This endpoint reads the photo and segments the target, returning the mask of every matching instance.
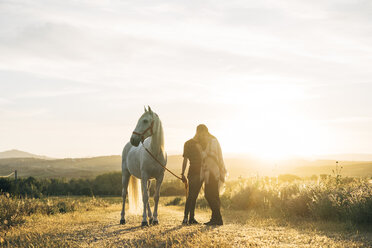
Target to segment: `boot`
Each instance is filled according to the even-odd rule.
[[[183,225],[187,225],[188,223],[187,217],[183,219],[182,224]]]
[[[189,220],[189,224],[191,225],[192,224],[199,224],[199,222],[198,222],[193,218]]]

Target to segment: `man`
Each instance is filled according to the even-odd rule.
[[[198,224],[194,217],[196,201],[202,185],[202,182],[200,178],[200,174],[202,161],[202,153],[200,144],[198,142],[200,132],[200,128],[198,125],[195,137],[185,142],[184,146],[182,170],[182,176],[183,180],[187,180],[184,175],[187,165],[187,161],[189,161],[189,168],[187,177],[189,182],[189,187],[188,196],[186,200],[185,208],[184,217],[182,224]],[[189,214],[189,219],[187,218]]]
[[[209,133],[208,128],[204,125],[199,125],[200,129],[199,139],[203,150],[203,164],[201,172],[201,178],[205,183],[205,197],[212,211],[212,216],[210,221],[204,224],[209,225],[223,225],[222,217],[220,211],[220,204],[219,189],[223,184],[227,173],[223,159],[222,152],[220,145],[218,141],[214,136]]]

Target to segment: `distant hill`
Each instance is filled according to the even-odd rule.
[[[47,159],[52,159],[50,158],[45,156],[37,155],[30,153],[14,149],[13,150],[3,151],[5,152],[0,152],[0,159],[9,158],[30,158]]]
[[[49,160],[37,158],[10,158],[0,159],[0,175],[6,175],[15,170],[17,170],[19,176],[23,177],[30,176],[46,178],[62,177],[67,178],[90,178],[108,172],[121,171],[121,156],[115,155],[113,156],[106,156],[87,158],[76,158],[54,159]],[[250,162],[243,159],[226,159],[226,164],[233,169],[229,170],[230,178],[236,178],[240,176],[250,176],[254,174],[256,170],[251,166],[249,166]],[[168,160],[167,167],[177,174],[181,174],[182,163],[183,159],[181,155],[169,155]],[[173,179],[172,175],[166,172],[165,177],[166,180]]]
[[[121,156],[115,155],[113,156],[104,156],[88,158],[45,159],[30,157],[14,158],[6,158],[0,159],[0,175],[7,175],[16,169],[18,171],[18,175],[22,177],[31,176],[42,178],[91,178],[104,173],[110,172],[121,171]],[[273,176],[283,174],[292,174],[300,176],[307,176],[323,174],[332,174],[332,171],[335,167],[335,160],[313,160],[295,159],[283,161],[276,163],[269,163],[256,159],[245,157],[236,157],[234,158],[225,158],[225,163],[229,173],[229,179],[235,179],[239,177],[262,176]],[[338,164],[344,168],[340,171],[342,176],[372,177],[372,162],[362,162],[340,161]],[[169,155],[167,167],[177,174],[181,174],[182,161],[183,159],[181,155]],[[167,172],[165,174],[165,180],[173,179],[175,178]]]
[[[106,156],[87,158],[70,158],[49,160],[34,158],[14,158],[0,159],[0,175],[5,175],[15,170],[17,170],[19,176],[22,177],[30,176],[42,178],[54,178],[58,177],[65,178],[91,178],[104,173],[110,172],[121,171],[121,156],[116,155],[112,156]],[[182,157],[180,156],[168,156],[168,168],[170,168],[179,174],[181,173]],[[171,175],[166,172],[166,179],[171,179]]]
[[[121,156],[104,156],[106,157],[82,158],[72,159],[72,158],[48,160],[36,158],[16,158],[0,159],[0,175],[5,175],[15,170],[17,170],[19,176],[22,177],[29,176],[47,178],[53,178],[57,177],[68,178],[90,178],[108,172],[117,171],[121,170]]]

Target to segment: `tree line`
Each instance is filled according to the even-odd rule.
[[[45,196],[83,195],[86,196],[100,195],[105,196],[120,196],[122,191],[122,178],[120,172],[112,172],[103,174],[91,179],[75,179],[53,178],[49,179],[29,177],[25,178],[18,178],[17,180],[8,178],[0,178],[0,191],[5,193],[6,192],[14,196],[29,197],[39,198]],[[162,184],[161,191],[161,195],[168,196],[177,196],[185,194],[182,182],[174,181],[167,181]],[[151,183],[150,195],[153,195],[155,187],[155,183]]]

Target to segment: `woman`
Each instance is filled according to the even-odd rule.
[[[208,203],[212,211],[212,216],[210,221],[204,224],[209,225],[223,225],[222,217],[220,211],[220,201],[219,192],[225,180],[226,174],[227,173],[223,159],[222,152],[220,145],[216,137],[215,137],[209,133],[208,128],[202,124],[197,127],[200,129],[200,143],[202,147],[203,151],[203,160],[201,172],[201,181],[205,181],[205,196]]]

